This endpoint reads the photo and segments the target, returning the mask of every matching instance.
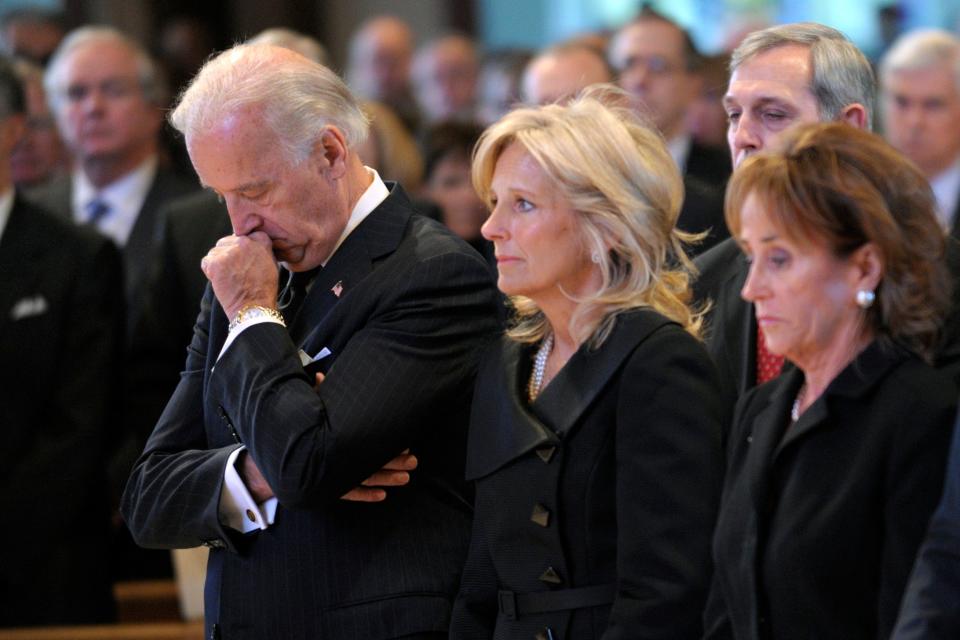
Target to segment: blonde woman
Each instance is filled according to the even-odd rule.
[[[699,316],[688,308],[688,262],[675,224],[682,198],[682,182],[661,138],[632,115],[621,92],[605,85],[589,89],[568,104],[516,110],[485,131],[474,154],[474,185],[493,211],[481,231],[495,245],[500,289],[515,303],[515,323],[481,366],[473,407],[466,474],[477,486],[474,534],[451,626],[451,638],[697,638],[708,580],[710,537],[719,498],[722,468],[721,433],[726,411],[719,401],[717,376],[698,338]]]

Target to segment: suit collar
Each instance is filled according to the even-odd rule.
[[[319,326],[327,314],[341,298],[349,295],[350,291],[372,271],[377,260],[395,251],[400,244],[412,212],[412,207],[403,189],[397,183],[389,183],[390,195],[359,224],[343,241],[313,282],[301,309],[291,325],[290,332],[295,340],[305,336],[310,328]]]
[[[830,383],[822,395],[813,402],[796,423],[791,424],[789,417],[792,405],[804,381],[804,376],[801,370],[792,367],[784,372],[777,381],[770,383],[770,391],[766,405],[753,418],[751,453],[752,460],[750,473],[755,496],[762,498],[769,483],[767,477],[770,469],[783,452],[812,432],[816,431],[827,423],[835,400],[839,398],[860,398],[874,389],[893,368],[910,356],[904,349],[874,340]]]
[[[475,399],[468,448],[467,479],[475,479],[489,474],[516,458],[538,447],[557,444],[574,430],[584,414],[640,343],[660,327],[671,322],[664,317],[645,308],[620,314],[610,336],[600,349],[594,350],[583,344],[530,406],[525,397],[533,348],[504,339],[501,345],[501,358],[495,362],[499,370],[488,371],[483,379],[495,381],[491,393],[484,392]]]

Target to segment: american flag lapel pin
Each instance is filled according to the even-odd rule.
[[[343,285],[342,281],[338,281],[331,289],[332,293],[339,298],[343,291]]]

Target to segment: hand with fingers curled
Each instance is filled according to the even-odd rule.
[[[243,306],[254,305],[272,308],[276,307],[278,284],[278,266],[273,254],[271,238],[265,233],[258,231],[245,236],[232,235],[221,238],[201,261],[201,268],[211,284],[215,295],[229,318],[233,318]]]

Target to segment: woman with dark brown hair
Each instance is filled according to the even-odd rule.
[[[933,196],[921,173],[877,136],[837,123],[807,126],[798,130],[781,153],[750,158],[734,175],[727,191],[726,221],[752,265],[741,295],[752,303],[771,352],[783,354],[796,367],[745,395],[738,405],[728,446],[728,470],[714,544],[715,576],[706,618],[707,638],[842,639],[887,638],[915,555],[940,492],[958,391],[950,379],[928,366],[950,301],[950,284],[943,257],[945,240],[933,212]]]

